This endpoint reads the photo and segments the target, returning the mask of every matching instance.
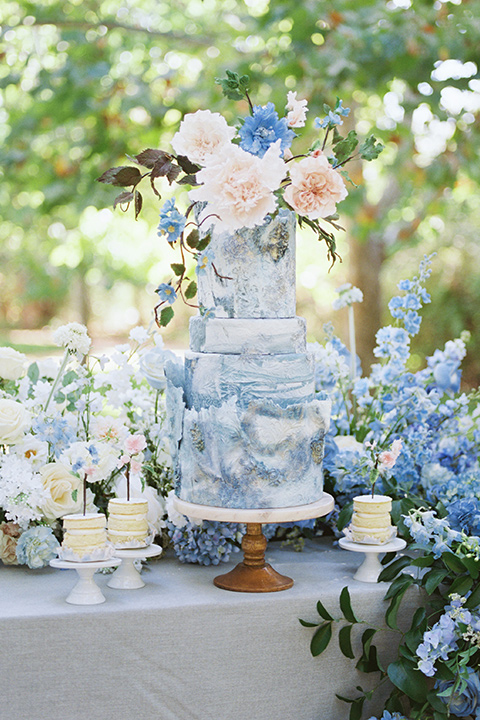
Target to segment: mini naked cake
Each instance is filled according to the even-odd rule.
[[[149,536],[149,527],[147,519],[148,507],[148,501],[136,498],[127,500],[123,498],[114,498],[109,501],[108,510],[109,514],[108,521],[108,539],[118,548],[129,548],[144,547],[148,544]]]
[[[391,523],[390,513],[392,506],[392,501],[390,497],[379,495],[362,495],[354,498],[353,503],[353,515],[350,527],[351,538],[354,542],[358,542],[366,544],[384,544],[390,541],[396,534],[396,529]]]
[[[60,552],[61,559],[76,561],[96,561],[108,559],[112,556],[111,547],[107,542],[106,523],[106,516],[102,513],[88,513],[86,514],[73,514],[63,516],[64,536]]]

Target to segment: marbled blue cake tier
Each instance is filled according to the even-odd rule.
[[[263,225],[250,229],[243,229],[233,233],[213,233],[209,248],[213,255],[213,266],[209,265],[206,270],[198,275],[198,299],[200,304],[207,308],[215,308],[215,317],[242,318],[290,318],[296,315],[295,271],[295,215],[288,211],[283,211],[273,220],[268,217]]]
[[[322,462],[325,436],[329,426],[330,402],[315,398],[313,356],[306,353],[305,321],[295,316],[295,218],[293,213],[281,211],[277,217],[252,230],[244,229],[230,235],[213,233],[211,244],[214,260],[198,277],[199,301],[204,307],[215,307],[215,317],[194,317],[190,323],[190,351],[185,353],[185,362],[168,362],[165,369],[167,380],[167,413],[174,470],[176,495],[189,503],[227,508],[280,508],[309,504],[321,499],[323,492]]]
[[[295,506],[314,502],[322,498],[323,486],[322,464],[325,433],[329,424],[330,402],[315,400],[313,384],[313,358],[307,354],[261,355],[223,355],[188,353],[184,365],[171,363],[167,365],[167,407],[173,439],[176,495],[182,499],[197,504],[236,508],[275,508]]]

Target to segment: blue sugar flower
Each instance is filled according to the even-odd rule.
[[[58,416],[51,418],[46,418],[42,420],[38,418],[33,421],[32,425],[32,429],[38,439],[44,441],[48,442],[51,449],[55,456],[58,457],[68,445],[76,439],[76,435],[74,430],[64,418]]]
[[[328,114],[325,118],[321,119],[319,117],[315,118],[314,123],[315,128],[321,128],[323,129],[329,127],[344,124],[340,116],[340,115],[330,110]]]
[[[270,146],[278,140],[281,141],[280,145],[282,156],[285,149],[289,148],[295,136],[294,130],[289,129],[286,117],[279,119],[273,103],[269,102],[266,106],[254,106],[253,111],[253,115],[246,118],[239,132],[241,138],[240,147],[244,150],[259,157],[263,157]]]
[[[186,219],[175,207],[175,199],[170,199],[165,203],[160,211],[160,221],[158,227],[158,236],[166,235],[166,238],[168,242],[173,244],[177,240],[178,240],[185,227]]]
[[[46,566],[57,554],[58,549],[60,545],[53,533],[51,528],[44,526],[35,526],[23,532],[17,542],[16,551],[17,559],[20,564],[27,564],[30,569],[37,569]]]
[[[197,260],[196,271],[197,275],[201,275],[206,273],[207,268],[211,265],[215,257],[212,249],[208,247],[205,251],[197,255]]]
[[[169,304],[173,304],[177,298],[177,294],[173,286],[169,284],[164,283],[159,285],[159,286],[155,291],[158,295],[161,302],[168,302]]]

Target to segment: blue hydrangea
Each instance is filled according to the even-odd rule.
[[[247,117],[239,131],[239,135],[241,139],[240,146],[243,150],[259,157],[263,157],[270,146],[279,140],[282,155],[287,148],[289,148],[295,136],[294,131],[289,128],[286,117],[279,119],[273,103],[269,102],[266,106],[254,106],[252,116]]]
[[[238,543],[241,537],[241,531],[237,523],[223,523],[211,521],[204,521],[201,526],[188,522],[184,527],[180,528],[171,523],[167,523],[168,534],[172,542],[176,555],[182,563],[197,563],[203,565],[217,565],[221,562],[228,561],[232,552],[236,552],[240,549]]]
[[[453,529],[464,532],[468,535],[473,535],[480,536],[480,501],[476,498],[462,498],[453,502],[448,505],[448,521]]]
[[[27,564],[30,569],[38,569],[48,565],[49,561],[56,557],[60,546],[50,527],[42,526],[34,526],[22,533],[17,543],[16,550],[17,559],[20,564]]]
[[[177,298],[177,294],[175,290],[171,284],[161,283],[155,291],[158,295],[161,302],[168,302],[169,304],[173,304]]]
[[[384,710],[384,711],[382,715],[378,720],[410,720],[407,718],[399,712],[395,712],[391,713],[387,710]],[[377,720],[377,718],[372,716],[369,720]]]
[[[166,235],[167,241],[172,244],[178,240],[186,225],[186,218],[175,207],[175,199],[170,199],[165,202],[159,213],[160,221],[158,227],[158,236]]]
[[[77,439],[75,431],[69,424],[66,419],[56,415],[55,417],[35,418],[32,424],[32,430],[39,440],[48,442],[49,446],[55,457],[59,457],[63,451],[73,442]]]

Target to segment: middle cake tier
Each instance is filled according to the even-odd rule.
[[[310,402],[315,397],[314,374],[314,359],[312,355],[304,353],[288,353],[275,355],[198,353],[187,351],[185,355],[185,381],[184,385],[186,406],[197,410],[214,405],[218,407],[226,401],[234,397],[240,407],[246,408],[252,401],[270,400],[283,407],[293,404]]]

